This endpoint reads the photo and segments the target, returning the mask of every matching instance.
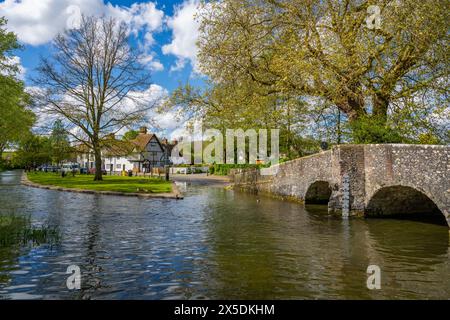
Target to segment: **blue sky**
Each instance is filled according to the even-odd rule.
[[[79,7],[79,12],[86,14],[94,14],[108,12],[115,12],[111,15],[123,17],[123,15],[145,21],[137,23],[137,36],[133,38],[133,43],[145,44],[145,33],[151,33],[152,43],[147,50],[152,62],[157,62],[157,68],[151,68],[152,79],[154,83],[170,92],[181,83],[189,82],[198,85],[202,85],[202,77],[193,71],[194,62],[189,58],[185,58],[196,54],[191,48],[177,48],[177,42],[181,45],[194,42],[186,40],[195,38],[195,31],[190,22],[188,24],[189,10],[198,1],[194,0],[136,1],[132,0],[20,0],[6,0],[0,2],[0,16],[5,16],[9,20],[8,28],[18,34],[24,49],[15,53],[24,68],[24,78],[27,85],[31,85],[30,79],[34,74],[40,57],[48,55],[50,44],[48,40],[53,34],[62,30],[68,14],[73,6]],[[164,52],[163,47],[172,45],[172,49],[168,49]],[[151,14],[145,14],[146,7],[150,8]],[[184,35],[177,34],[183,31],[185,25],[187,26]],[[176,68],[178,62],[185,67]],[[145,23],[155,24],[149,28]],[[143,10],[137,10],[138,6]]]
[[[198,33],[198,22],[193,18],[197,11],[199,0],[168,0],[164,1],[114,0],[0,0],[0,16],[6,17],[8,21],[7,28],[17,34],[20,41],[23,45],[23,49],[14,53],[14,61],[20,63],[23,71],[22,76],[27,86],[35,86],[31,80],[36,74],[35,70],[39,63],[41,57],[49,56],[52,39],[59,33],[76,25],[82,14],[112,17],[128,25],[131,32],[131,43],[140,48],[143,53],[141,60],[144,68],[149,69],[154,84],[143,93],[148,97],[158,98],[168,94],[181,84],[190,83],[196,86],[203,86],[205,78],[199,74],[196,59],[197,48],[195,44]],[[184,131],[185,123],[178,119],[175,112],[168,112],[163,114],[152,113],[153,123],[157,123],[158,127],[151,127],[156,133],[170,137],[179,137]],[[43,128],[47,126],[47,118],[41,118],[36,128]]]

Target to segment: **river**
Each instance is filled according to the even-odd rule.
[[[20,171],[0,173],[0,209],[2,240],[0,244],[0,299],[391,299],[450,299],[450,252],[448,227],[404,220],[362,219],[345,220],[328,217],[324,207],[305,207],[299,204],[266,198],[258,200],[255,196],[208,185],[186,185],[185,200],[144,199],[69,193],[31,188],[20,185]],[[381,272],[381,290],[369,290],[366,285],[368,265],[379,265]],[[67,269],[72,264],[81,268],[81,290],[69,290],[66,285]],[[10,216],[20,221],[13,231],[4,227]],[[6,232],[17,235],[13,240],[4,240]]]

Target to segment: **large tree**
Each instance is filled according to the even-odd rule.
[[[266,95],[299,96],[322,99],[342,112],[350,121],[371,118],[371,123],[384,124],[393,115],[393,119],[399,123],[409,117],[417,117],[418,113],[430,116],[433,111],[441,112],[443,108],[448,108],[449,72],[448,22],[450,18],[450,6],[449,1],[422,0],[221,0],[208,2],[200,13],[199,63],[201,71],[209,77],[215,85],[252,81],[260,90],[255,91]],[[375,26],[370,16],[375,12],[368,8],[375,4],[380,10],[380,24]]]
[[[54,115],[63,120],[68,133],[77,141],[93,151],[96,169],[95,180],[102,180],[102,166],[101,153],[103,141],[123,128],[133,125],[144,118],[149,109],[153,108],[155,102],[150,103],[142,93],[150,84],[150,76],[139,60],[139,54],[130,43],[128,27],[124,24],[108,18],[83,17],[79,28],[66,31],[55,38],[53,43],[54,52],[50,59],[43,59],[39,68],[40,76],[36,81],[40,88],[39,103],[47,113]]]
[[[201,120],[204,128],[211,128],[218,129],[225,135],[226,129],[234,128],[246,129],[280,129],[280,151],[290,156],[298,156],[299,150],[294,147],[294,139],[306,128],[302,125],[307,122],[308,103],[298,97],[293,98],[288,95],[267,95],[263,89],[248,81],[238,81],[228,83],[210,84],[205,91],[188,85],[177,88],[166,102],[166,106],[177,109],[184,118],[195,121]]]
[[[71,147],[69,138],[67,133],[64,127],[62,120],[59,119],[54,122],[52,130],[49,141],[51,146],[51,155],[52,161],[60,166],[63,161],[71,158],[74,152],[73,148]]]
[[[139,134],[139,132],[135,130],[132,130],[128,131],[124,134],[123,139],[125,141],[130,141],[135,139]]]
[[[40,166],[51,162],[52,148],[50,139],[47,137],[36,135],[30,133],[23,137],[20,142],[18,148],[13,160],[15,166],[23,168],[27,170],[35,169]]]
[[[13,51],[20,48],[15,34],[7,31],[5,27],[7,21],[3,18],[0,18],[0,162],[2,157],[2,153],[9,144],[15,143],[29,131],[34,122],[34,114],[28,109],[29,97],[26,93],[23,82],[18,79],[19,67],[12,57]]]

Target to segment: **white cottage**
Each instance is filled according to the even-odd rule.
[[[128,161],[133,165],[133,172],[148,172],[150,168],[159,168],[164,167],[166,154],[165,151],[165,147],[158,138],[155,134],[149,134],[146,127],[141,127],[139,135],[135,139],[131,141],[132,147],[133,148],[131,153],[128,157]]]
[[[169,144],[166,139],[161,142],[155,134],[148,133],[146,127],[142,127],[138,135],[134,140],[128,141],[124,141],[118,140],[113,137],[105,141],[105,145],[102,151],[102,169],[108,172],[119,172],[131,170],[136,173],[144,172],[148,172],[153,168],[163,168],[166,162],[166,148],[168,148],[169,156],[174,144]],[[81,148],[82,151],[79,154],[77,160],[81,167],[90,170],[95,167],[94,158],[92,152],[87,152]]]

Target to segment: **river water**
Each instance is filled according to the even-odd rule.
[[[29,188],[20,185],[20,172],[2,172],[0,178],[0,221],[9,221],[6,217],[25,217],[28,222],[18,224],[18,234],[26,238],[0,242],[0,298],[7,299],[381,299],[393,298],[406,299],[450,299],[450,252],[448,227],[404,220],[342,219],[327,217],[325,207],[307,207],[293,203],[264,198],[258,202],[256,196],[223,189],[219,187],[187,185],[185,200],[154,200],[69,193]],[[381,272],[381,290],[369,290],[366,285],[368,265],[379,265]],[[67,290],[67,267],[75,264],[81,268],[81,290]],[[39,241],[32,241],[33,230],[45,231]]]

